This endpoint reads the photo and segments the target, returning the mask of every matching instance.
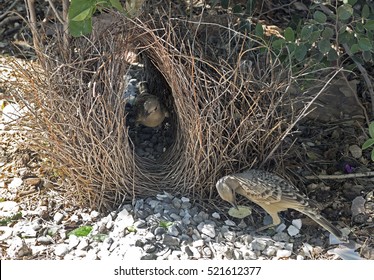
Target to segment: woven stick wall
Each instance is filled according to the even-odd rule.
[[[91,38],[72,39],[69,50],[63,49],[61,37],[55,36],[46,45],[42,59],[44,63],[41,70],[25,74],[31,83],[24,89],[27,93],[27,104],[31,104],[34,115],[35,142],[48,151],[56,169],[69,183],[66,190],[67,196],[84,205],[100,209],[111,209],[123,200],[137,195],[144,196],[165,191],[187,195],[196,199],[216,198],[215,183],[220,176],[266,163],[270,154],[275,161],[278,153],[272,154],[289,130],[290,124],[303,113],[282,109],[290,100],[286,90],[291,84],[289,75],[270,54],[260,54],[253,48],[255,39],[237,32],[228,24],[232,19],[225,17],[222,24],[196,23],[177,20],[131,20],[118,16],[111,15],[112,20],[104,24],[98,20]],[[173,139],[172,143],[160,158],[153,160],[142,158],[135,153],[126,118],[126,100],[122,97],[127,84],[123,78],[131,67],[131,58],[135,55],[145,64],[144,72],[152,93],[159,95],[166,103],[171,114],[170,121]]]

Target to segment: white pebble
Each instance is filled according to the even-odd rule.
[[[225,220],[225,224],[229,226],[236,226],[236,223],[234,221],[230,220]]]
[[[68,245],[64,244],[60,244],[56,246],[54,251],[57,256],[63,256],[67,254],[69,250],[68,247]]]
[[[283,232],[286,228],[286,225],[283,223],[282,223],[278,225],[275,230],[277,233]]]
[[[286,258],[291,256],[292,252],[288,250],[278,250],[276,256],[279,258]]]
[[[60,224],[64,217],[65,216],[61,213],[60,212],[56,212],[53,219],[54,220],[56,224]]]
[[[292,221],[292,225],[293,225],[298,229],[300,230],[302,226],[302,220],[300,219],[295,219]]]
[[[300,230],[296,227],[294,225],[290,225],[287,230],[288,234],[291,236],[297,236],[295,235],[299,234],[299,232]]]
[[[212,216],[213,218],[220,219],[220,217],[219,213],[215,212],[212,214]]]
[[[20,178],[14,178],[8,186],[8,189],[12,192],[16,192],[19,187],[23,184],[23,180]]]

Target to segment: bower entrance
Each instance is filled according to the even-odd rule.
[[[128,129],[129,142],[136,155],[144,160],[158,160],[166,154],[173,144],[176,136],[176,120],[174,112],[174,101],[172,95],[171,89],[165,79],[162,75],[148,58],[145,52],[137,55],[139,63],[134,63],[129,67],[129,71],[125,76],[125,81],[129,81],[128,82],[125,92],[127,117],[126,122]],[[134,104],[136,99],[140,94],[139,84],[146,82],[149,94],[157,96],[168,115],[161,124],[156,127],[148,127],[144,125],[136,123],[136,112]]]

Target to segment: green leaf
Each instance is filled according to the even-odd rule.
[[[79,15],[83,13],[80,17],[84,19],[81,20],[87,19],[82,17],[84,16],[88,9],[88,11],[93,13],[95,9],[96,5],[96,0],[71,0],[71,1],[68,12],[68,16],[69,20],[71,20],[77,17],[79,18]]]
[[[321,32],[317,30],[318,31],[313,31],[312,34],[311,34],[309,39],[308,42],[313,44],[313,43],[317,42],[320,38],[321,36]]]
[[[293,54],[295,51],[297,46],[296,44],[291,42],[292,43],[287,43],[287,47],[290,54]]]
[[[340,35],[347,31],[347,25],[345,24],[341,24],[340,28],[339,26],[338,34]]]
[[[358,0],[348,0],[346,1],[342,1],[346,4],[350,4],[351,6],[355,5]]]
[[[333,37],[334,33],[335,33],[333,29],[329,27],[325,27],[325,28],[322,33],[322,38],[325,39],[331,39]]]
[[[136,233],[137,231],[136,227],[134,226],[129,226],[126,228],[129,232],[133,232]]]
[[[369,20],[365,23],[367,24],[364,24],[364,28],[369,31],[373,31],[374,29],[374,20]]]
[[[275,49],[279,50],[283,48],[285,44],[285,40],[283,39],[278,39],[272,42],[272,47]]]
[[[374,161],[374,148],[371,153],[371,160]]]
[[[173,223],[174,222],[168,221],[160,221],[159,224],[159,226],[166,229],[170,227]]]
[[[312,26],[304,26],[301,31],[301,39],[304,40],[308,40],[311,35],[311,34],[313,30]]]
[[[318,42],[318,49],[319,49],[321,53],[326,54],[330,51],[331,47],[331,45],[330,40],[324,39]]]
[[[83,237],[88,235],[92,230],[92,226],[83,226],[81,227],[80,227],[69,232],[68,235],[68,236],[73,235],[80,237]]]
[[[295,52],[295,60],[296,58],[299,62],[300,61],[304,60],[305,57],[307,52],[307,47],[303,44],[298,46],[297,45]]]
[[[367,19],[369,17],[370,13],[370,9],[368,5],[366,4],[365,4],[362,9],[361,13],[361,17],[365,19]]]
[[[358,40],[358,44],[361,50],[365,51],[369,51],[372,50],[372,45],[371,41],[367,38],[361,38]]]
[[[340,20],[348,20],[353,14],[353,9],[351,5],[347,4],[342,4],[344,5],[339,6],[337,10],[337,13]]]
[[[354,30],[356,33],[363,33],[365,31],[364,26],[361,22],[357,22],[355,25]]]
[[[290,42],[294,42],[295,40],[295,35],[294,31],[291,27],[287,27],[284,32],[284,36],[286,41]]]
[[[121,4],[119,0],[109,0],[112,6],[118,10],[118,11],[123,12],[124,12],[123,6]]]
[[[229,5],[229,0],[221,0],[221,5],[223,9],[228,9]]]
[[[352,54],[354,54],[361,51],[361,50],[358,44],[354,44],[350,46],[350,51],[351,49]]]
[[[331,48],[327,55],[327,60],[330,61],[336,61],[338,59],[338,55],[335,49]]]
[[[327,19],[327,17],[324,13],[320,11],[316,11],[315,13],[314,11],[313,17],[317,22],[321,23],[325,23]]]
[[[92,8],[89,8],[85,10],[81,12],[81,13],[74,17],[69,20],[73,21],[83,21],[87,19],[88,17],[92,16]]]
[[[265,37],[264,36],[264,32],[262,24],[258,23],[257,24],[255,28],[255,35],[261,38]]]
[[[373,144],[374,146],[374,139],[371,138],[371,139],[366,140],[362,146],[362,150],[364,150],[372,146]]]
[[[369,51],[363,51],[362,54],[363,58],[365,62],[373,62],[373,60],[372,53]]]
[[[87,19],[86,20],[77,22],[78,21],[70,21],[69,24],[69,30],[70,34],[74,37],[78,37],[83,35],[87,35],[91,33],[92,31],[92,17],[91,17]]]
[[[369,125],[369,133],[370,137],[374,139],[374,122],[371,122]]]

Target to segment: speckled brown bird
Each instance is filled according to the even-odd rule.
[[[319,210],[315,201],[310,199],[295,188],[292,184],[272,173],[260,170],[249,170],[244,172],[226,176],[218,180],[216,187],[221,198],[237,208],[236,199],[236,192],[262,207],[272,218],[273,222],[271,225],[260,228],[259,230],[263,230],[270,227],[280,224],[279,212],[284,211],[290,208],[298,211],[308,216],[321,226],[341,240],[346,240],[341,231],[329,222],[329,221],[319,214]]]
[[[134,104],[135,116],[135,120],[136,124],[141,124],[148,127],[157,127],[162,124],[162,123],[166,117],[169,117],[169,114],[157,96],[153,95],[148,92],[147,83],[145,82],[140,82],[138,87],[140,94],[136,98]]]

